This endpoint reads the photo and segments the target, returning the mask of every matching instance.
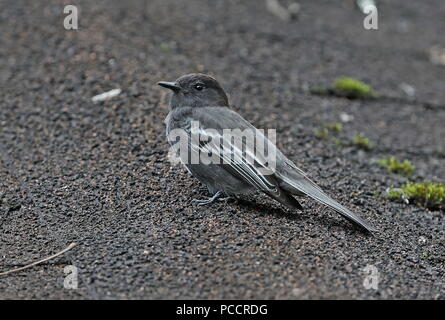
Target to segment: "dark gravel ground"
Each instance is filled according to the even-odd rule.
[[[63,28],[63,7],[66,1],[13,1],[0,1],[0,154],[0,271],[11,269],[57,252],[75,240],[77,246],[64,255],[31,269],[0,277],[0,299],[43,299],[200,298],[207,299],[272,298],[445,299],[444,212],[433,211],[380,198],[388,186],[402,184],[405,178],[388,173],[374,162],[381,157],[392,155],[411,160],[417,168],[415,179],[445,179],[445,67],[431,64],[427,51],[434,46],[445,47],[445,6],[442,1],[380,1],[379,31],[365,31],[362,26],[363,16],[350,1],[300,1],[302,9],[297,21],[285,22],[268,12],[263,1],[70,1],[79,7],[79,31],[68,31]],[[277,129],[279,147],[329,193],[373,223],[382,231],[374,236],[363,234],[333,212],[309,200],[302,201],[306,211],[293,213],[272,201],[257,197],[237,203],[219,203],[204,207],[193,206],[190,200],[209,196],[183,168],[169,165],[163,121],[168,111],[166,91],[155,85],[158,80],[172,80],[183,74],[196,71],[213,74],[229,92],[234,108],[258,127]],[[310,95],[309,86],[325,86],[341,75],[357,77],[372,85],[380,97],[371,101],[354,101],[334,97]],[[342,111],[354,116],[354,121],[344,124],[343,138],[362,132],[377,145],[369,153],[352,148],[339,149],[331,142],[317,139],[312,131],[326,121],[338,121]],[[79,269],[79,289],[64,289],[64,266],[73,265]],[[365,266],[374,265],[381,275],[378,290],[364,288]],[[95,105],[90,97],[117,87],[124,89],[118,97]],[[405,82],[416,88],[416,99],[410,99],[398,86]]]

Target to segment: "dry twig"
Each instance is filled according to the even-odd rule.
[[[76,246],[76,243],[73,242],[67,247],[61,251],[55,254],[30,264],[14,269],[3,272],[0,273],[0,276],[5,275],[27,269],[39,264],[45,262],[61,255],[70,250]]]

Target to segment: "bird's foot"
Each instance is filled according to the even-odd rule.
[[[227,199],[231,197],[222,198],[220,197],[224,194],[223,193],[222,191],[217,191],[211,198],[204,200],[193,200],[193,202],[200,206],[208,204],[210,204],[216,201],[216,200],[221,201],[227,200]]]
[[[218,198],[217,200],[222,202],[223,201],[227,201],[235,198],[228,196],[223,198]]]

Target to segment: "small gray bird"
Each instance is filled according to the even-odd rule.
[[[364,220],[328,196],[272,143],[260,133],[256,135],[267,142],[268,152],[275,155],[275,166],[271,172],[261,170],[268,166],[266,158],[258,154],[257,145],[252,145],[243,140],[241,144],[237,144],[231,139],[227,139],[225,135],[226,130],[237,132],[248,129],[258,132],[256,128],[234,111],[230,109],[228,99],[223,89],[215,79],[207,75],[201,74],[189,74],[179,78],[174,82],[159,82],[158,85],[173,90],[170,102],[170,112],[165,120],[168,140],[172,147],[178,143],[177,138],[172,138],[172,133],[179,130],[185,134],[188,148],[186,156],[180,156],[181,160],[190,172],[205,185],[213,196],[209,200],[200,201],[200,204],[209,204],[223,196],[229,197],[258,190],[285,205],[291,208],[302,209],[300,204],[293,196],[308,196],[333,209],[355,224],[371,232],[376,230]],[[203,162],[205,161],[191,162],[190,157],[193,152],[204,154],[220,161]],[[234,154],[240,156],[241,161],[233,161],[234,157],[227,157]],[[252,161],[245,161],[245,155],[250,155]],[[194,133],[199,135],[199,140],[192,138]]]

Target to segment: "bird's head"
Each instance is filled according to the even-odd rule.
[[[196,73],[182,76],[173,82],[163,82],[165,81],[158,82],[158,85],[172,90],[173,94],[170,101],[170,108],[173,109],[180,107],[195,107],[218,106],[228,106],[228,99],[223,89],[215,79],[205,74],[197,74]]]

